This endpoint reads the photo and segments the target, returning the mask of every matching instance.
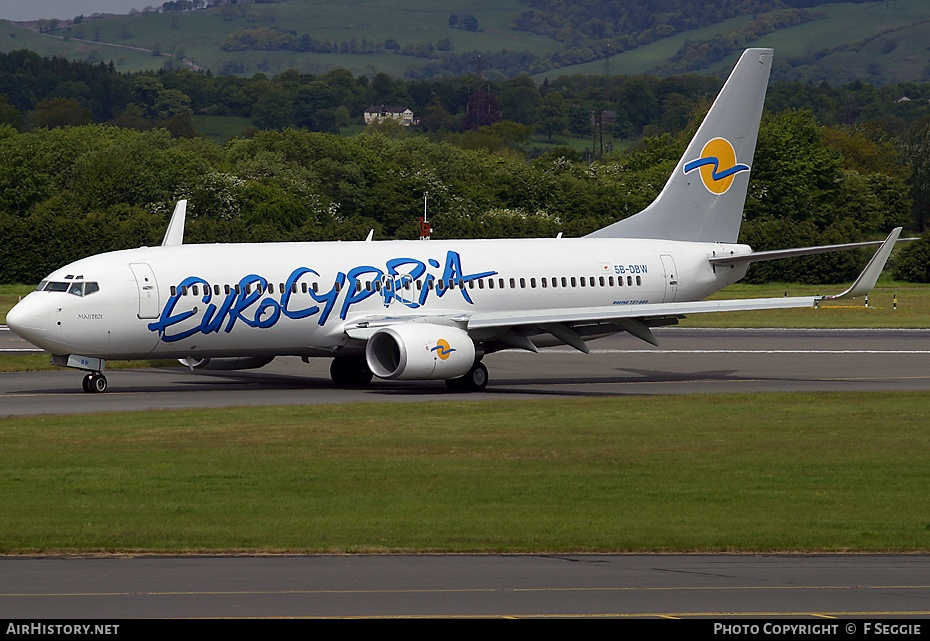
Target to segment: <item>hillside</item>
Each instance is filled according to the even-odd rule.
[[[95,15],[68,21],[0,22],[0,52],[28,48],[41,54],[90,61],[113,61],[119,71],[185,67],[246,76],[260,72],[272,75],[291,69],[312,75],[343,67],[360,76],[382,71],[397,77],[426,78],[478,72],[495,79],[529,73],[539,79],[569,74],[716,73],[729,68],[745,46],[772,46],[779,52],[775,78],[832,83],[860,80],[876,84],[930,80],[926,43],[930,34],[930,4],[923,0],[837,1],[827,0],[719,0],[713,12],[696,0],[579,1],[545,0],[386,0],[373,5],[367,0],[271,0],[231,3],[227,0],[181,0],[132,15]],[[198,10],[162,10],[201,6]]]

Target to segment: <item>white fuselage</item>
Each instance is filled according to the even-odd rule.
[[[117,251],[76,261],[49,275],[47,282],[95,282],[99,290],[80,296],[63,291],[34,291],[9,313],[20,334],[52,354],[78,354],[108,359],[168,358],[331,354],[350,342],[344,329],[369,317],[448,317],[470,313],[591,307],[700,300],[743,276],[747,267],[712,268],[708,257],[751,252],[745,245],[630,239],[556,239],[342,242],[182,245]]]

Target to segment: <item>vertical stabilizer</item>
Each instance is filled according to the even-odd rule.
[[[741,57],[665,186],[655,201],[640,213],[591,233],[589,237],[620,237],[732,243],[737,241],[766,90],[772,65],[773,53],[772,49],[747,49]]]

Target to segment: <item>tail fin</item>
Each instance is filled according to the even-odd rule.
[[[665,186],[655,201],[640,213],[591,233],[589,237],[620,237],[712,242],[737,242],[766,90],[774,52],[770,49],[747,49],[741,57]]]

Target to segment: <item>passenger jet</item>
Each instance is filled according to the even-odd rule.
[[[362,386],[375,377],[394,380],[444,380],[452,389],[483,390],[489,378],[482,357],[503,349],[529,349],[564,344],[587,354],[589,341],[623,331],[657,346],[653,327],[675,324],[686,314],[815,306],[823,297],[704,301],[706,297],[743,277],[752,262],[874,245],[880,248],[852,286],[834,299],[863,295],[873,287],[901,231],[895,228],[885,241],[759,252],[737,241],[773,54],[769,49],[745,50],[661,193],[644,211],[580,238],[389,241],[222,244],[182,244],[187,201],[178,202],[161,246],[117,251],[82,259],[53,272],[7,314],[7,324],[18,335],[51,353],[51,363],[86,371],[84,391],[106,391],[105,360],[177,358],[194,369],[241,369],[261,367],[280,355],[332,358],[331,377],[337,385]]]

